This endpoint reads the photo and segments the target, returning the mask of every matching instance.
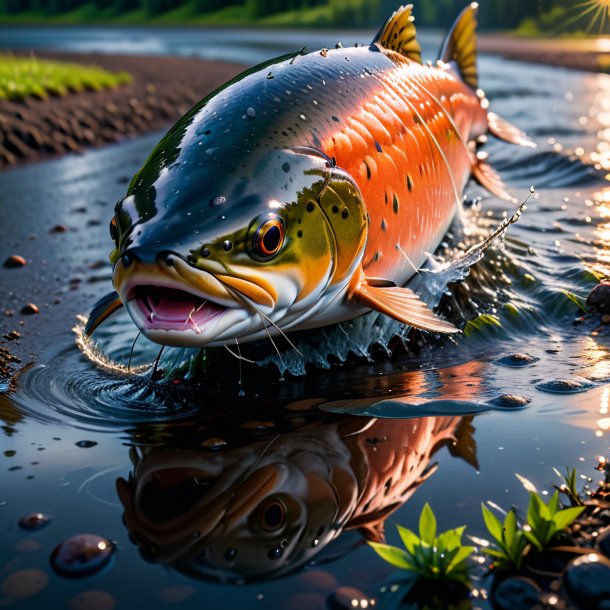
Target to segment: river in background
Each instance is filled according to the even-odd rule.
[[[16,251],[30,262],[23,270],[0,270],[0,305],[17,313],[0,321],[2,333],[17,329],[23,336],[18,350],[27,365],[14,392],[0,393],[0,419],[4,420],[0,469],[0,603],[21,608],[106,607],[110,596],[119,608],[328,608],[336,587],[353,587],[383,608],[395,602],[380,590],[394,572],[362,542],[386,534],[389,543],[398,544],[394,523],[415,527],[423,503],[430,502],[443,529],[468,523],[468,533],[485,538],[479,504],[489,500],[504,508],[526,506],[527,494],[516,472],[545,493],[561,482],[552,468],[576,467],[583,478],[596,477],[596,458],[610,453],[610,368],[608,331],[593,318],[575,324],[580,313],[566,292],[585,297],[596,282],[595,275],[610,272],[610,190],[605,175],[610,169],[610,77],[523,64],[485,55],[480,62],[481,82],[495,111],[527,131],[540,145],[535,151],[489,142],[490,159],[517,197],[525,200],[533,183],[539,193],[501,244],[492,248],[462,284],[451,286],[440,310],[460,325],[482,313],[495,315],[500,325],[485,325],[454,341],[424,337],[405,354],[310,371],[306,377],[280,379],[279,373],[243,365],[242,386],[235,384],[239,364],[230,359],[224,377],[206,385],[150,382],[147,376],[106,372],[88,361],[75,345],[75,319],[110,288],[108,223],[115,203],[161,134],[0,173],[0,238],[2,257]],[[353,43],[354,34],[129,28],[2,28],[0,38],[5,47],[129,53],[196,55],[251,63],[291,50]],[[105,569],[83,578],[61,578],[50,569],[49,558],[56,544],[78,532],[97,533],[116,543],[116,553]],[[468,196],[484,195],[447,239],[445,257],[462,242],[477,241],[515,209],[468,186]],[[39,510],[53,517],[45,527],[30,533],[17,526],[20,516]],[[119,319],[109,330],[123,352],[136,336],[132,326]],[[12,574],[20,571],[30,587],[24,595],[6,585]],[[41,307],[39,316],[20,317],[20,308],[32,300]],[[425,36],[424,52],[432,58],[440,40]],[[59,223],[68,226],[67,232],[48,232]],[[490,607],[481,596],[471,607]]]

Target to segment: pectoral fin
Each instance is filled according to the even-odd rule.
[[[113,313],[123,306],[123,304],[119,296],[115,290],[100,299],[93,308],[90,314],[85,327],[85,333],[88,337],[93,333],[96,328]]]
[[[509,201],[517,204],[517,200],[507,191],[506,186],[496,171],[490,165],[486,163],[486,156],[479,152],[473,163],[472,170],[472,175],[477,182],[492,194],[502,199]]]
[[[432,312],[424,302],[410,289],[393,286],[379,286],[379,279],[372,280],[372,286],[363,275],[351,294],[352,298],[374,309],[408,325],[426,331],[451,334],[460,331],[455,326]]]
[[[517,144],[523,146],[533,148],[537,147],[536,143],[531,140],[524,132],[501,117],[493,112],[488,112],[488,128],[490,133],[497,138],[509,143]]]

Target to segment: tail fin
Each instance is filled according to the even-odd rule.
[[[445,39],[438,59],[446,63],[454,63],[464,82],[474,89],[478,89],[478,80],[476,38],[478,3],[472,2],[459,16]]]

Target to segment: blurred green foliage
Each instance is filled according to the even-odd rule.
[[[246,24],[347,27],[379,27],[390,14],[401,4],[401,0],[0,0],[0,18],[10,22],[44,22],[69,23],[92,22],[203,24]],[[484,29],[518,29],[523,33],[537,34],[566,26],[568,30],[583,29],[589,25],[594,14],[591,10],[580,17],[572,0],[480,0],[480,24]],[[414,0],[417,24],[430,27],[448,28],[462,8],[467,5],[467,0]]]
[[[31,57],[16,57],[9,55],[0,55],[0,99],[19,101],[29,97],[44,99],[50,95],[61,96],[74,92],[112,88],[132,80],[130,75],[126,72],[112,73],[97,67],[63,62],[41,60]]]

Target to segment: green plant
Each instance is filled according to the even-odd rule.
[[[464,546],[461,541],[465,526],[446,531],[436,536],[437,524],[436,519],[430,506],[426,503],[421,512],[419,523],[419,536],[407,528],[397,526],[398,531],[405,548],[403,549],[389,545],[371,542],[369,544],[384,560],[395,566],[415,573],[425,578],[439,580],[454,580],[469,586],[468,569],[466,560],[475,549],[471,546]]]
[[[483,551],[495,558],[499,568],[513,566],[520,569],[525,549],[528,543],[523,531],[518,527],[516,513],[511,509],[506,516],[503,523],[484,505],[482,505],[482,512],[486,527],[496,543],[497,548],[484,548]]]
[[[524,534],[531,543],[540,551],[544,550],[555,535],[569,526],[583,511],[585,507],[581,506],[571,507],[563,509],[560,508],[559,496],[557,490],[546,505],[537,493],[530,493],[530,500],[527,515],[527,519],[529,530],[524,528]]]
[[[564,482],[560,487],[555,486],[558,491],[565,494],[569,499],[573,507],[574,506],[583,506],[583,502],[577,487],[577,477],[576,468],[571,469],[566,469],[566,474],[562,476],[559,471],[555,470],[557,474],[563,478]]]

